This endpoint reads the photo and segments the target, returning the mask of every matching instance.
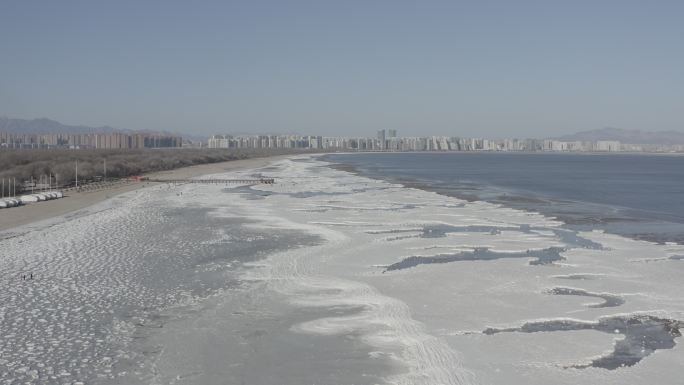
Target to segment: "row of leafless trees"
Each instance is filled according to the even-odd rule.
[[[187,166],[264,156],[291,153],[295,152],[283,149],[243,150],[215,149],[144,149],[140,150],[0,150],[0,179],[5,179],[5,197],[10,193],[7,180],[16,178],[18,194],[26,181],[47,180],[48,176],[52,175],[52,183],[56,182],[61,186],[73,185],[76,177],[76,165],[78,161],[78,174],[79,184],[104,176],[106,159],[106,178],[119,178],[151,172],[174,169]]]

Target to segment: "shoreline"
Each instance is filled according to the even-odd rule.
[[[65,193],[64,198],[30,204],[19,207],[4,209],[0,213],[0,232],[36,222],[67,214],[96,204],[124,193],[160,183],[143,181],[126,183],[95,191],[81,192],[71,192]],[[292,156],[293,154],[277,155],[197,165],[145,174],[144,177],[157,178],[176,178],[180,179],[237,170],[263,167],[274,161]]]
[[[538,155],[566,155],[589,156],[599,156],[604,155],[608,156],[621,155],[662,156],[684,156],[684,152],[649,152],[627,151],[615,151],[611,152],[607,151],[501,151],[479,150],[464,151],[450,150],[436,150],[430,151],[426,150],[418,151],[393,151],[380,150],[376,151],[344,151],[327,153],[321,155],[327,155],[331,154],[336,155],[361,154],[455,154],[483,154]]]
[[[501,205],[504,207],[542,215],[548,218],[560,221],[569,228],[579,229],[584,228],[598,229],[634,240],[646,241],[662,245],[669,243],[684,245],[684,236],[680,233],[676,234],[656,233],[649,230],[649,226],[670,223],[661,220],[641,218],[621,217],[617,221],[612,217],[603,218],[595,217],[588,212],[569,212],[546,210],[541,206],[527,203],[570,202],[566,199],[543,195],[530,195],[515,193],[509,194],[502,189],[502,195],[498,197],[484,197],[468,191],[453,188],[435,187],[423,181],[407,178],[400,178],[375,172],[365,172],[355,165],[330,159],[327,154],[318,158],[328,163],[328,167],[340,171],[348,172],[355,175],[400,185],[406,188],[413,188],[463,200],[470,202],[478,201]],[[631,232],[618,231],[612,224],[637,223],[644,223],[644,231],[635,233]],[[592,202],[570,201],[576,204],[584,204],[610,207],[604,204]],[[637,210],[632,208],[619,206],[612,206],[624,210]],[[582,154],[576,153],[577,156],[602,155],[595,153],[591,154],[587,153]],[[545,155],[554,155],[558,153],[549,152]]]

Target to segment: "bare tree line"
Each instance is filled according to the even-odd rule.
[[[106,158],[106,173],[108,178],[120,178],[152,172],[174,169],[189,166],[272,155],[295,153],[295,151],[284,149],[144,149],[140,150],[0,150],[0,179],[5,179],[5,197],[10,193],[7,181],[16,177],[18,194],[24,182],[32,179],[37,181],[50,175],[62,186],[73,184],[76,176],[76,162],[78,162],[78,182],[91,180],[99,176],[104,176],[104,164]]]

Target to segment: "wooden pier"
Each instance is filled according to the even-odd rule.
[[[251,185],[258,184],[274,184],[275,180],[272,178],[261,178],[257,179],[149,179],[146,181],[152,182],[163,183],[184,184],[188,183],[193,184],[247,184]]]

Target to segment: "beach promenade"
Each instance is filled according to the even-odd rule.
[[[142,188],[155,182],[142,181],[114,185],[110,188],[84,192],[66,192],[63,199],[42,202],[0,211],[0,231],[7,230],[19,226],[65,214],[82,209],[120,194]],[[199,176],[243,169],[248,169],[262,167],[275,160],[284,158],[291,155],[273,156],[238,160],[209,164],[198,165],[171,170],[152,173],[143,175],[151,179],[174,180],[193,178]]]

